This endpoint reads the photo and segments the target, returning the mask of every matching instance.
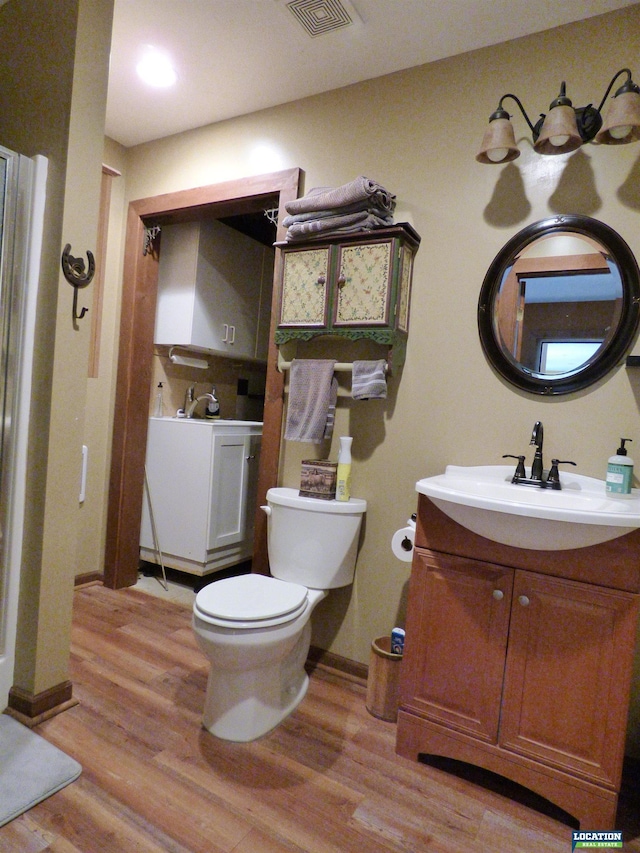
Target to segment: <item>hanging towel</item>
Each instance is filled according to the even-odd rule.
[[[385,399],[387,395],[387,387],[385,375],[385,370],[386,364],[383,358],[380,360],[370,361],[362,360],[353,362],[352,391],[352,397],[357,400],[380,399]]]
[[[316,359],[294,359],[291,364],[289,388],[289,398],[285,431],[285,440],[308,442],[320,442],[326,437],[330,437],[333,424],[330,415],[332,405],[334,411],[337,394],[337,381],[334,377],[335,359],[328,360]]]

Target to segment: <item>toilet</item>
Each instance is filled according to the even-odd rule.
[[[306,695],[309,677],[304,669],[311,641],[311,613],[331,589],[347,586],[353,582],[361,523],[367,501],[353,498],[347,502],[301,497],[294,488],[273,488],[268,490],[264,510],[268,517],[268,551],[271,576],[249,574],[223,579],[207,585],[197,594],[193,609],[193,627],[198,643],[210,663],[202,726],[215,736],[228,741],[247,742],[265,735],[292,713]]]

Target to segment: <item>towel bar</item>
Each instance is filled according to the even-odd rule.
[[[352,372],[353,368],[353,363],[348,363],[336,362],[334,366],[334,371],[343,372]],[[283,359],[279,351],[278,356],[277,368],[279,372],[284,372],[290,369],[292,362],[288,362]],[[386,362],[384,367],[385,373],[390,369]]]

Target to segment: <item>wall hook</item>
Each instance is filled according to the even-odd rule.
[[[66,279],[74,287],[74,292],[72,314],[74,321],[82,319],[89,309],[84,306],[78,315],[77,306],[78,290],[87,286],[93,279],[95,272],[95,260],[91,251],[87,250],[87,257],[88,267],[85,273],[85,263],[83,259],[74,257],[70,254],[71,244],[66,244],[62,254],[61,261],[63,273]]]

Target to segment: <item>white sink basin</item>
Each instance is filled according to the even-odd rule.
[[[264,422],[220,418],[216,419],[210,419],[198,417],[190,418],[179,418],[175,416],[166,416],[161,418],[150,418],[153,420],[159,420],[183,423],[191,425],[196,424],[202,424],[219,427],[235,427],[239,426],[246,427],[262,427]]]
[[[464,467],[449,465],[442,475],[422,479],[416,483],[416,490],[426,496],[448,516],[466,528],[488,539],[515,547],[539,550],[564,550],[585,547],[620,537],[640,527],[640,490],[634,489],[631,496],[612,498],[605,493],[605,481],[581,475],[560,471],[562,490],[543,489],[532,486],[511,484],[514,466],[486,466]]]

